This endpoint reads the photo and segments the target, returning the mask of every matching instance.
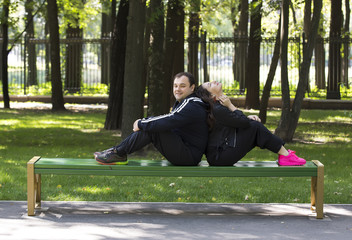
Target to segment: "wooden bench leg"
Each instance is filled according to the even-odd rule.
[[[35,211],[36,203],[38,207],[39,206],[41,205],[41,178],[40,174],[35,174],[34,169],[34,165],[37,160],[41,157],[33,157],[27,164],[27,204],[28,208],[27,210],[28,216],[33,216],[35,215]]]
[[[36,198],[36,203],[35,207],[38,208],[42,207],[41,206],[41,174],[37,174],[35,175],[36,181],[36,190],[35,192],[36,196],[35,200]]]
[[[311,207],[313,211],[315,206],[316,216],[317,219],[323,219],[324,215],[323,211],[324,195],[324,165],[322,164],[317,160],[313,160],[317,167],[317,176],[311,178]]]
[[[314,211],[315,211],[316,201],[316,189],[317,181],[317,177],[311,177],[311,210]]]

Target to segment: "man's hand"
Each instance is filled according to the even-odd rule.
[[[248,118],[252,120],[254,120],[260,122],[261,122],[261,119],[256,115],[249,115]]]
[[[140,130],[138,126],[138,122],[142,119],[138,119],[134,122],[133,127],[133,131],[136,132]]]

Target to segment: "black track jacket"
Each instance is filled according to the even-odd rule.
[[[171,131],[180,136],[184,143],[190,148],[193,153],[193,156],[200,159],[205,151],[207,143],[208,137],[207,112],[206,110],[207,106],[204,102],[193,93],[180,102],[176,101],[170,113],[163,115],[143,119],[138,122],[138,126],[140,130],[154,132]]]
[[[218,148],[222,146],[227,146],[236,147],[236,128],[249,128],[251,120],[246,116],[239,110],[231,111],[226,107],[222,105],[216,100],[213,107],[213,113],[216,120],[213,128],[211,132],[209,137],[208,148],[214,147]]]

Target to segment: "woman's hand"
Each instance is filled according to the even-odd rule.
[[[133,131],[136,132],[140,130],[138,126],[138,123],[140,119],[138,119],[134,122],[133,127]]]
[[[218,99],[220,103],[221,104],[226,107],[231,111],[234,111],[238,109],[232,104],[232,103],[228,96],[224,95],[220,95],[222,96],[218,97]]]
[[[248,118],[255,121],[261,122],[261,119],[256,115],[249,115]]]

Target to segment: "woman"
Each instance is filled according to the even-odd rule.
[[[210,132],[206,153],[208,163],[213,166],[231,166],[237,162],[256,146],[266,149],[278,154],[278,161],[279,165],[289,166],[294,165],[304,165],[307,161],[296,156],[294,151],[288,150],[284,147],[284,141],[274,135],[260,122],[260,118],[255,115],[246,116],[232,104],[230,100],[223,92],[221,83],[214,81],[212,82],[206,82],[197,88],[196,93],[202,100],[210,104],[210,113],[215,120]]]

